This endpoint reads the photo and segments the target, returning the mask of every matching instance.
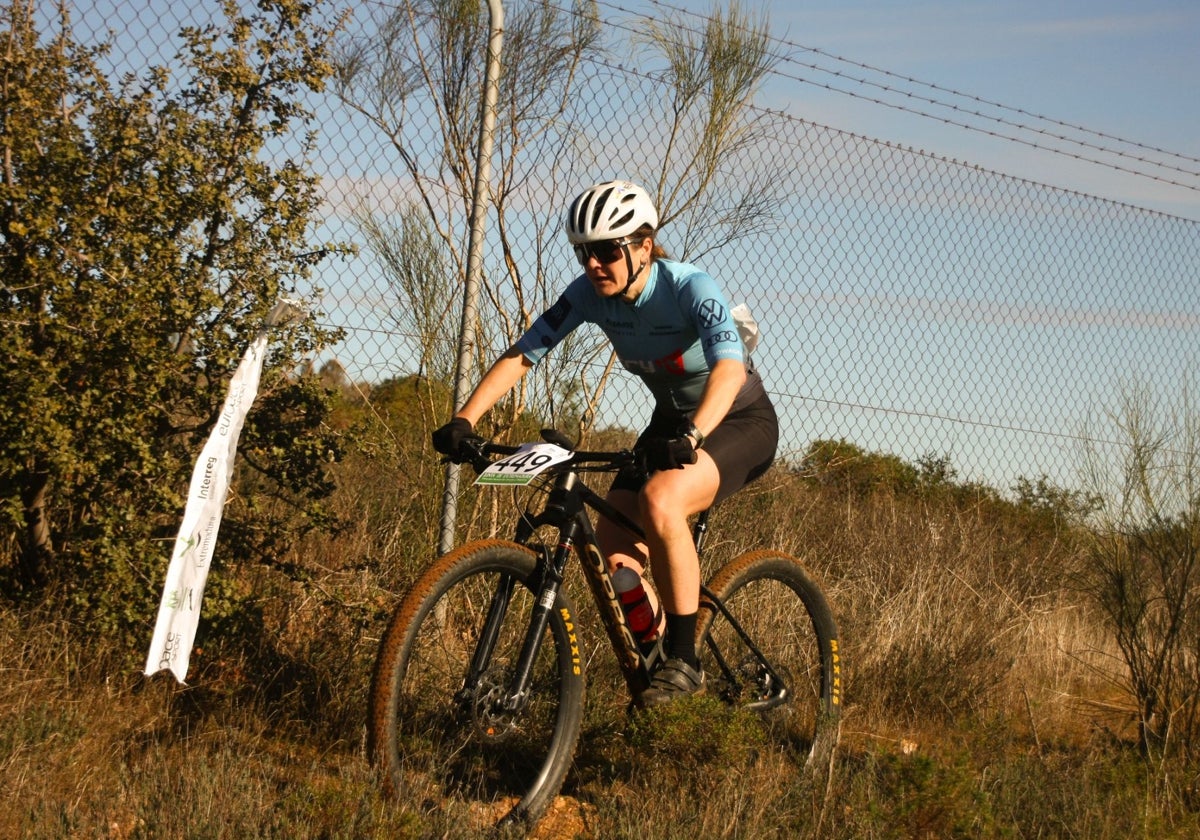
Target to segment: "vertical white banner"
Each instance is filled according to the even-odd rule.
[[[257,393],[270,328],[297,312],[289,302],[280,302],[269,314],[265,325],[248,348],[232,379],[221,413],[193,469],[186,507],[169,566],[156,624],[145,667],[147,677],[168,668],[180,683],[184,683],[199,621],[201,602],[231,477],[237,444],[246,416]]]

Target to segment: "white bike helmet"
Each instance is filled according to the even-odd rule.
[[[573,245],[606,240],[620,239],[631,235],[645,224],[657,229],[658,223],[658,213],[651,198],[645,189],[630,181],[614,180],[595,185],[587,189],[572,202],[567,213],[565,228],[569,241]]]

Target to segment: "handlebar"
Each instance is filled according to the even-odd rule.
[[[644,472],[646,470],[644,453],[628,449],[609,451],[576,450],[573,442],[560,432],[552,429],[542,429],[541,434],[542,439],[572,452],[572,457],[556,466],[558,471],[567,468],[580,471],[601,472],[614,472],[630,466]],[[460,445],[460,451],[445,459],[458,463],[469,463],[478,474],[495,461],[494,456],[506,457],[517,452],[521,446],[494,443],[475,436],[464,438]]]

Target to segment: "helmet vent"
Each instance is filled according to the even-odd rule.
[[[612,194],[614,188],[610,188],[600,193],[596,197],[596,202],[589,228],[594,229],[599,226],[602,214]]]

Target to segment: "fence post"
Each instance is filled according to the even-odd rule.
[[[486,75],[480,112],[480,128],[469,235],[467,268],[460,334],[459,352],[456,367],[454,403],[457,410],[465,402],[472,386],[472,374],[476,337],[477,308],[482,275],[482,260],[484,229],[490,197],[490,175],[499,80],[504,18],[501,0],[488,0],[489,16],[489,33]],[[453,546],[461,468],[454,463],[447,466],[437,553],[444,554]]]

